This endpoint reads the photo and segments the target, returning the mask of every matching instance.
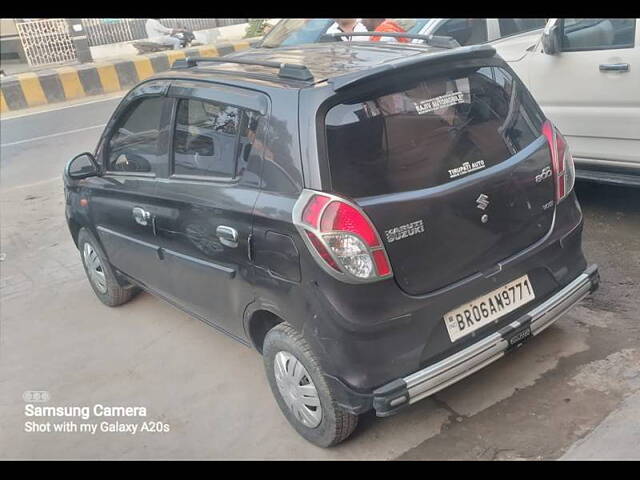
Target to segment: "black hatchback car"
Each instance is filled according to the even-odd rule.
[[[397,43],[339,42],[250,51],[218,59],[189,59],[131,89],[107,124],[94,154],[86,153],[71,160],[65,170],[66,218],[93,290],[103,303],[114,307],[131,299],[142,287],[261,353],[272,392],[288,421],[306,439],[325,448],[346,439],[356,427],[358,415],[371,409],[385,417],[448,386],[496,360],[542,331],[599,284],[597,266],[588,266],[581,248],[583,218],[574,190],[574,163],[564,138],[546,118],[521,81],[489,45],[449,49]]]

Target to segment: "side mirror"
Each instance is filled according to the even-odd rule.
[[[100,175],[100,168],[95,158],[92,153],[86,152],[76,156],[69,161],[65,169],[65,172],[68,177],[74,179],[81,179]]]
[[[544,53],[550,55],[556,54],[560,52],[559,23],[555,21],[555,23],[547,25],[543,31],[541,41]]]

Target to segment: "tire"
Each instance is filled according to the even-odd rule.
[[[358,416],[350,413],[338,406],[326,381],[319,363],[305,339],[288,324],[282,323],[270,330],[266,335],[263,346],[263,356],[268,382],[279,406],[285,417],[297,432],[308,441],[320,447],[329,447],[337,444],[348,438],[357,426]],[[300,402],[300,388],[304,388],[306,406]],[[277,367],[279,371],[281,389],[276,378]],[[320,411],[314,406],[319,403]],[[298,373],[297,377],[289,374]],[[288,400],[284,399],[289,393]],[[304,370],[299,369],[301,364]]]
[[[134,286],[122,287],[118,282],[105,254],[100,245],[92,234],[87,229],[82,228],[78,235],[78,247],[86,275],[93,290],[97,297],[106,305],[112,307],[118,306],[127,302],[140,292],[139,288]],[[102,275],[93,273],[93,271],[102,272]]]

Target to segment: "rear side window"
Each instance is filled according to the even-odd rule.
[[[339,104],[329,110],[325,119],[328,161],[334,190],[352,196],[367,196],[414,190],[441,185],[493,166],[511,157],[539,137],[543,118],[530,96],[507,70],[497,67],[483,67],[443,76],[433,77],[410,85],[406,88],[363,101]]]
[[[223,104],[189,99],[179,101],[176,118],[176,124],[174,138],[174,174],[200,176],[231,177],[235,176],[236,154],[240,117],[240,110],[235,107]]]
[[[452,37],[462,46],[484,43],[488,40],[487,29],[487,19],[478,19],[454,18],[448,20],[436,30],[435,35]]]
[[[262,116],[256,112],[218,102],[189,99],[181,99],[178,104],[173,142],[174,148],[173,174],[203,177],[232,178],[242,174],[246,170],[251,168],[251,162],[256,162],[255,151],[256,135]]]
[[[546,19],[528,18],[499,18],[500,37],[504,37],[543,28],[546,23]]]

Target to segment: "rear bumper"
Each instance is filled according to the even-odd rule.
[[[403,378],[397,379],[373,391],[373,406],[377,416],[387,416],[392,415],[402,408],[425,398],[477,371],[505,355],[509,349],[520,345],[529,338],[541,332],[584,297],[598,288],[599,276],[597,265],[592,265],[570,283],[545,301],[499,331],[483,339],[461,351],[447,358]]]

